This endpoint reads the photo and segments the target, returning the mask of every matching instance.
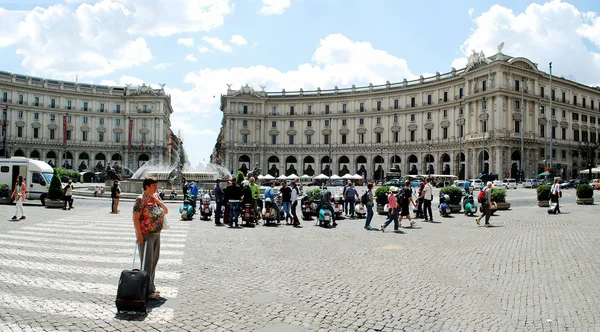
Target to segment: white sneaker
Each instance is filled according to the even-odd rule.
[[[384,232],[385,232],[385,225],[382,224],[380,227],[381,231]]]

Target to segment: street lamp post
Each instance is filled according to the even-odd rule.
[[[428,150],[427,161],[426,159],[427,165],[427,173],[429,178],[431,178],[431,145],[428,144],[427,146]]]
[[[544,160],[543,158],[544,164],[544,171],[546,174],[545,178],[547,179],[548,175],[546,171],[547,164],[548,160],[546,156],[547,156],[547,146],[546,142],[547,142],[546,136],[547,131],[546,129],[548,121],[545,121],[544,128],[542,135],[542,137],[544,141]],[[540,102],[540,111],[542,119],[547,120],[544,108],[544,107]]]
[[[484,167],[485,161],[485,143],[486,123],[486,119],[485,115],[486,107],[486,99],[487,98],[483,97],[482,102],[482,116],[483,114],[482,121],[482,130],[483,134],[482,139],[482,153],[481,170],[481,174],[483,174],[485,169]]]
[[[520,128],[520,169],[520,177],[524,180],[523,170],[524,168],[524,122],[525,118],[524,103],[524,89],[521,89],[521,96],[520,111],[521,115]],[[524,82],[526,77],[522,77],[522,81]]]
[[[463,111],[462,102],[460,102],[459,105],[459,147],[458,166],[458,175],[460,179],[460,172],[462,164],[462,119]]]
[[[552,169],[553,154],[552,151],[552,128],[551,126],[550,139],[550,143],[549,147],[550,151],[549,157],[550,161],[550,166],[549,170],[551,173]],[[552,62],[549,63],[550,78],[549,83],[550,81],[550,94],[552,91]],[[549,109],[550,107],[550,112],[552,112],[552,98],[550,98]],[[552,122],[552,118],[550,116],[550,122]]]

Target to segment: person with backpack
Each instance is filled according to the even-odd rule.
[[[423,216],[425,221],[427,221],[427,217],[429,213],[429,221],[433,223],[433,215],[431,205],[432,205],[433,195],[433,188],[430,182],[431,180],[430,178],[426,178],[426,183],[423,189],[422,195],[423,199]]]
[[[350,218],[355,218],[355,210],[356,198],[358,194],[356,190],[351,181],[348,181],[348,185],[346,188],[344,197],[345,199],[345,203],[349,205],[348,216],[349,214]]]
[[[64,188],[64,205],[63,210],[70,210],[73,206],[72,190],[73,188],[72,181],[70,180],[69,179],[67,184]],[[67,205],[69,206],[67,209]]]
[[[331,215],[333,223],[333,227],[337,226],[334,209],[331,203],[331,201],[333,197],[331,193],[327,188],[328,187],[323,187],[321,191],[321,198],[320,202],[317,207],[316,212],[317,210],[317,214],[322,208],[327,209],[331,212]]]
[[[364,228],[367,230],[371,230],[371,228],[370,224],[372,220],[374,213],[373,214],[374,196],[372,191],[373,187],[373,183],[368,183],[367,186],[367,192],[361,196],[361,203],[366,206],[367,213],[366,220]]]
[[[385,222],[385,223],[380,226],[382,232],[385,232],[385,229],[393,220],[394,224],[394,231],[399,231],[399,225],[398,216],[399,210],[398,199],[396,195],[398,194],[399,188],[392,186],[388,195],[388,217]]]
[[[480,225],[480,221],[485,215],[485,227],[489,227],[492,225],[488,222],[491,216],[491,207],[490,209],[491,201],[491,194],[492,182],[488,181],[485,188],[481,190],[478,196],[478,202],[481,204],[483,211],[482,215],[478,218],[476,220],[477,225]]]

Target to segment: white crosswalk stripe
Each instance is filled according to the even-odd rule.
[[[83,212],[79,214],[72,213],[67,217],[22,226],[0,235],[0,304],[0,308],[50,315],[65,316],[73,318],[108,320],[114,319],[116,312],[114,302],[117,290],[117,284],[122,271],[131,268],[135,238],[130,214],[114,215],[106,215]],[[169,223],[170,228],[161,232],[161,255],[155,275],[157,287],[161,289],[161,295],[168,299],[176,299],[178,295],[178,285],[182,274],[184,252],[190,223],[177,220]],[[153,308],[143,322],[160,324],[169,323],[176,313],[168,305],[168,300],[166,304]],[[14,325],[7,325],[0,322],[0,330],[21,329],[25,328],[21,323]],[[63,299],[44,294],[56,294],[56,292],[68,292],[73,295],[68,299]],[[26,294],[19,293],[18,289],[28,289]],[[141,264],[136,256],[136,268]]]

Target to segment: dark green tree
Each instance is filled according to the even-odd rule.
[[[596,159],[596,152],[600,146],[600,142],[596,142],[584,141],[579,144],[577,151],[582,160],[586,164],[588,171],[588,179],[592,179],[593,174],[591,169],[595,167]]]
[[[56,168],[55,167],[52,179],[49,187],[48,192],[47,198],[51,200],[61,200],[63,197],[62,184]]]

